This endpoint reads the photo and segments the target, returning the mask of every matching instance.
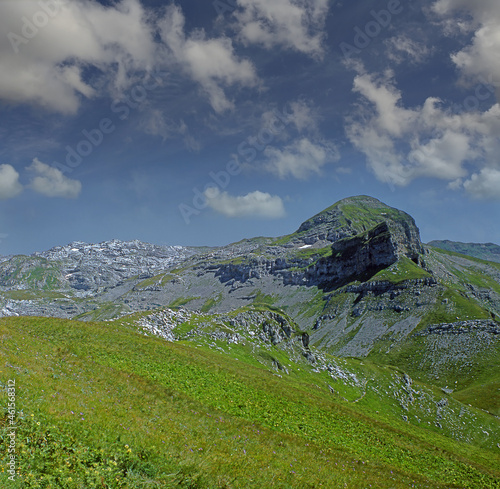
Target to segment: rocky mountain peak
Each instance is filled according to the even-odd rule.
[[[348,238],[352,238],[372,230],[381,224],[386,223],[391,236],[390,236],[398,255],[405,255],[412,259],[416,259],[424,250],[420,238],[420,233],[413,218],[405,212],[391,207],[375,198],[363,195],[344,199],[338,202],[304,222],[295,233],[297,240],[307,245],[313,245],[319,242],[332,243]]]

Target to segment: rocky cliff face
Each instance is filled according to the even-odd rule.
[[[234,281],[244,283],[253,278],[259,279],[271,275],[280,277],[285,285],[315,285],[325,288],[332,288],[347,281],[355,279],[365,279],[396,262],[401,256],[406,256],[417,264],[423,264],[422,256],[425,252],[420,241],[419,231],[412,218],[403,213],[400,220],[397,215],[384,220],[384,213],[380,214],[382,220],[378,224],[379,218],[378,214],[364,226],[375,223],[370,229],[353,235],[357,229],[362,229],[358,222],[355,227],[353,221],[343,227],[338,227],[341,220],[339,208],[335,208],[308,221],[301,226],[291,242],[308,242],[316,245],[320,242],[326,243],[330,250],[321,247],[323,257],[318,258],[312,249],[309,257],[305,258],[299,253],[304,246],[298,248],[299,252],[295,253],[283,248],[282,257],[269,259],[260,257],[237,263],[214,264],[212,268],[223,283]]]
[[[307,283],[317,285],[326,288],[332,288],[349,280],[366,278],[391,265],[397,261],[400,252],[398,238],[391,233],[388,224],[384,222],[367,232],[354,237],[336,241],[332,246],[332,255],[319,260],[304,273],[304,278]]]

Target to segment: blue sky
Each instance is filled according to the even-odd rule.
[[[425,242],[435,239],[499,243],[500,175],[500,5],[497,0],[397,0],[344,2],[331,0],[239,0],[163,2],[150,0],[94,1],[26,0],[0,3],[0,254],[30,253],[74,241],[98,242],[110,239],[138,239],[158,244],[220,245],[255,236],[279,236],[293,231],[306,219],[344,197],[366,193],[414,215]]]

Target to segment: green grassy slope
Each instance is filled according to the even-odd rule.
[[[388,352],[380,353],[373,353],[368,357],[373,361],[378,362],[382,361],[404,369],[414,378],[424,382],[443,387],[453,389],[452,397],[467,405],[472,405],[491,413],[496,416],[500,416],[500,342],[490,335],[477,331],[470,333],[464,338],[459,335],[444,335],[412,336],[403,343],[395,344]]]
[[[223,354],[189,342],[172,343],[139,334],[124,322],[89,323],[39,318],[9,318],[0,320],[1,355],[0,380],[5,386],[8,379],[16,379],[17,443],[19,477],[15,483],[8,481],[6,472],[0,473],[0,483],[3,487],[84,488],[94,487],[279,488],[354,487],[394,488],[407,487],[447,488],[499,488],[499,456],[494,451],[460,443],[433,432],[400,421],[369,414],[373,406],[343,401],[321,386],[313,375],[296,368],[297,374],[280,377],[262,366],[248,363],[234,354]],[[2,407],[2,438],[5,443],[8,419],[5,413],[7,398],[4,391],[0,399]],[[4,442],[0,457],[5,468],[6,451]],[[380,368],[368,367],[375,374]]]
[[[401,283],[407,280],[417,280],[431,277],[430,273],[414,263],[413,261],[403,255],[396,263],[380,271],[371,278],[372,280],[385,281],[395,284]]]

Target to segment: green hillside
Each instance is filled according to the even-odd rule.
[[[269,345],[260,351],[245,338],[237,344],[204,338],[202,332],[197,338],[173,343],[137,332],[138,315],[121,321],[97,323],[41,318],[9,318],[0,320],[2,367],[0,374],[2,386],[11,378],[16,381],[18,479],[12,484],[4,471],[0,475],[1,487],[27,488],[89,488],[93,487],[132,488],[175,487],[198,488],[335,488],[351,487],[398,488],[403,487],[450,488],[490,488],[499,487],[499,455],[486,434],[474,432],[479,424],[495,438],[499,423],[490,416],[474,409],[460,413],[468,421],[471,443],[464,443],[440,432],[422,419],[428,429],[402,420],[387,396],[374,394],[366,388],[368,382],[381,393],[397,388],[396,396],[404,396],[404,390],[394,384],[396,378],[406,379],[400,371],[354,360],[323,359],[343,375],[319,370],[320,357],[315,366],[296,356],[293,337],[284,349]],[[219,319],[199,316],[194,323],[185,323],[181,333],[188,335],[192,327],[212,329]],[[7,398],[4,392],[1,398],[4,443],[8,421],[6,413]],[[286,365],[288,372],[271,368],[266,355]],[[432,388],[414,384],[417,393],[432,392]],[[450,399],[451,411],[460,411],[459,403]],[[2,468],[8,453],[2,450]]]

